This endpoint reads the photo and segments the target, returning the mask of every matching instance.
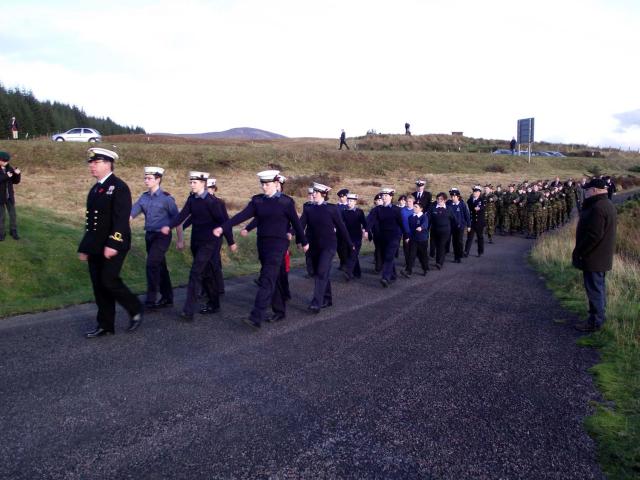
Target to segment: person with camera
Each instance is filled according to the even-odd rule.
[[[9,224],[10,234],[13,239],[18,240],[16,212],[15,207],[14,185],[20,183],[21,179],[21,169],[12,167],[9,163],[11,157],[8,152],[0,151],[0,241],[5,240],[5,208],[9,217]]]

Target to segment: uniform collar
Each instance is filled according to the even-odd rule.
[[[106,176],[98,181],[98,183],[103,184],[104,184],[109,177],[113,174],[113,172],[109,172]]]

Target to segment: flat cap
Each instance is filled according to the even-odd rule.
[[[347,196],[349,194],[349,190],[347,189],[342,189],[338,191],[337,194],[338,197]]]

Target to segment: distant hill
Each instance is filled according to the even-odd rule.
[[[287,137],[282,135],[259,129],[244,127],[239,128],[233,128],[225,131],[190,134],[178,134],[158,133],[153,135],[169,135],[187,138],[191,138],[207,140],[214,139],[231,139],[254,140],[259,140],[282,139]]]

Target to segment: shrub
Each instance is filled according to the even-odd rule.
[[[505,166],[500,164],[490,164],[483,169],[487,172],[504,173],[506,170]]]
[[[632,172],[636,172],[640,173],[640,165],[637,165],[630,167],[628,170]]]

